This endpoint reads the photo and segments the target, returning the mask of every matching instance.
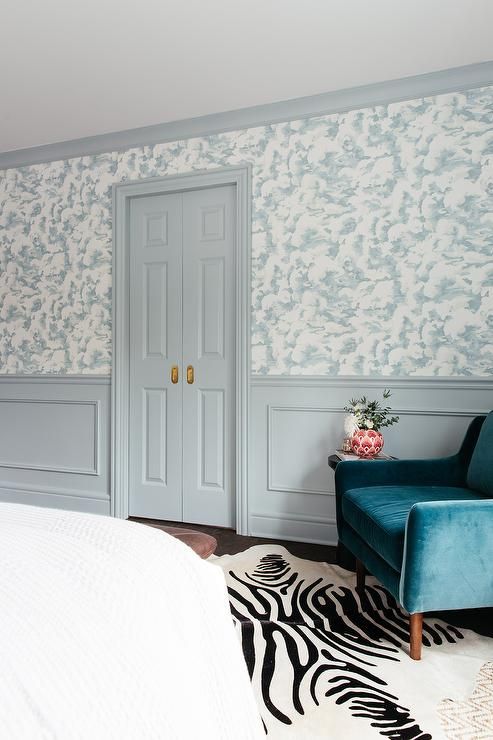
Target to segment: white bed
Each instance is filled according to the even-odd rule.
[[[264,736],[239,644],[230,617],[223,575],[218,567],[200,560],[187,546],[154,528],[105,517],[11,504],[0,504],[0,737],[11,740],[134,739],[161,738],[169,740],[248,740]]]

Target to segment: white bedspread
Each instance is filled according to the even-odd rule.
[[[171,740],[247,740],[264,737],[239,644],[230,617],[223,575],[218,567],[200,560],[187,546],[151,527],[104,517],[10,504],[0,504],[0,737],[10,740],[46,738],[58,740],[86,739],[93,740],[165,738]]]

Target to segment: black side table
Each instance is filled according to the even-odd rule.
[[[335,470],[337,466],[341,461],[339,457],[335,454],[332,454],[328,456],[328,464],[331,469]]]
[[[338,463],[343,462],[336,454],[332,454],[328,456],[328,464],[331,469],[336,470]],[[388,458],[380,458],[370,459],[367,461],[372,461],[379,462],[399,459],[390,455]],[[356,461],[358,459],[356,455],[354,455]]]

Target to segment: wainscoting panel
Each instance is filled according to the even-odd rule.
[[[342,413],[338,409],[309,407],[277,406],[268,405],[268,441],[267,446],[268,490],[293,493],[321,494],[328,495],[326,465],[319,465],[327,456],[327,450],[338,446],[340,441],[337,431],[338,423],[334,416]]]
[[[110,514],[110,380],[105,376],[0,376],[0,500],[106,514]]]
[[[456,451],[472,418],[493,409],[493,380],[484,379],[412,378],[407,379],[342,377],[338,378],[253,376],[251,380],[250,448],[249,480],[249,531],[251,535],[332,544],[337,544],[337,534],[335,518],[334,473],[327,465],[327,456],[341,444],[343,433],[344,406],[350,398],[365,394],[371,398],[381,398],[384,388],[390,388],[392,395],[389,403],[400,418],[399,424],[384,431],[386,452],[399,458],[432,457],[451,454]]]

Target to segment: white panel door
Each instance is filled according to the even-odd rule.
[[[131,204],[130,221],[130,411],[129,510],[131,515],[161,519],[181,520],[182,515],[182,395],[181,380],[182,327],[181,306],[182,255],[182,196],[177,194],[133,199]],[[179,367],[179,383],[171,383],[171,372],[174,365]]]
[[[130,206],[130,396],[129,513],[133,516],[227,526],[234,525],[234,455],[235,449],[234,426],[235,318],[234,283],[235,187],[228,186],[159,196],[136,198]],[[178,366],[178,381],[172,382],[172,366]]]
[[[183,388],[183,430],[184,440],[183,455],[184,521],[231,527],[234,522],[234,363],[235,348],[234,281],[235,188],[230,186],[186,192],[183,203],[183,298],[183,358],[185,377]],[[190,374],[188,367],[193,368],[193,384]]]

